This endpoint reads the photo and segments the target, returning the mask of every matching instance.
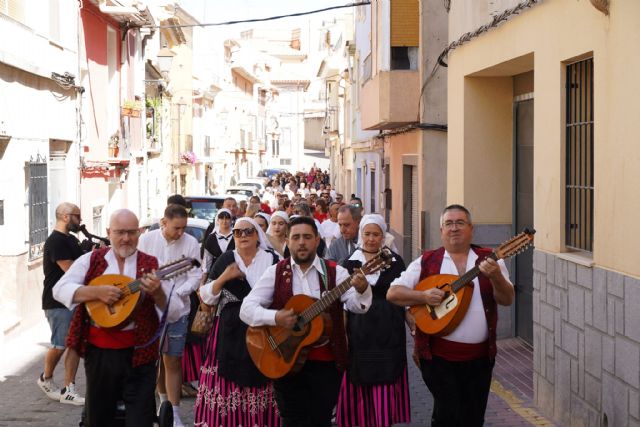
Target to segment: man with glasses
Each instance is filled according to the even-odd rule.
[[[160,317],[165,309],[168,323],[179,319],[182,307],[179,299],[173,299],[168,305],[168,297],[154,273],[158,266],[157,258],[137,250],[139,235],[139,221],[134,213],[122,208],[111,215],[107,232],[112,246],[98,249],[79,257],[53,288],[53,297],[71,310],[75,309],[69,330],[67,341],[68,347],[73,348],[85,359],[85,370],[87,383],[84,426],[113,425],[115,418],[117,401],[123,400],[126,407],[126,425],[149,426],[153,423],[155,405],[154,392],[156,381],[156,361],[158,357],[158,344],[157,335]],[[123,292],[119,287],[111,285],[84,286],[104,274],[116,274],[138,279],[144,296],[129,320],[122,328],[101,328],[91,322],[84,303],[97,300],[110,306],[122,297]]]
[[[361,208],[351,205],[346,205],[339,208],[337,218],[341,236],[333,241],[329,247],[326,258],[335,261],[339,264],[346,260],[352,255],[356,248],[360,221],[362,217]]]
[[[51,346],[45,354],[44,371],[37,380],[37,384],[48,397],[59,402],[76,405],[83,405],[85,400],[75,391],[75,379],[79,362],[79,357],[76,351],[72,349],[67,350],[64,364],[65,372],[63,388],[58,387],[53,380],[54,371],[66,348],[65,342],[73,312],[53,298],[52,290],[54,286],[71,266],[73,262],[83,254],[79,240],[69,232],[77,233],[80,229],[81,219],[80,208],[74,204],[65,202],[58,205],[55,212],[56,224],[54,229],[45,242],[43,258],[44,286],[42,297],[42,306],[51,330]]]
[[[188,329],[188,318],[190,311],[190,295],[197,290],[202,274],[196,269],[192,269],[186,273],[168,281],[164,281],[162,285],[164,293],[169,296],[173,288],[172,299],[180,299],[183,306],[179,319],[167,325],[165,347],[161,349],[163,356],[157,388],[161,403],[168,400],[172,403],[174,415],[174,426],[182,427],[179,410],[182,387],[182,356],[184,351]],[[159,263],[163,265],[184,257],[199,259],[200,249],[198,241],[192,236],[185,233],[188,217],[187,210],[182,206],[173,204],[166,207],[163,217],[160,221],[160,229],[147,232],[140,237],[138,249],[157,258]]]
[[[439,274],[449,274],[461,276],[478,264],[481,274],[473,282],[473,292],[470,304],[464,318],[452,333],[443,337],[429,336],[416,329],[415,347],[423,378],[434,398],[434,405],[431,425],[435,427],[442,426],[482,426],[496,353],[497,304],[507,306],[512,304],[514,297],[514,288],[503,260],[496,261],[489,257],[493,250],[472,245],[473,227],[470,213],[464,206],[455,204],[446,207],[441,216],[441,237],[443,246],[435,250],[425,251],[421,257],[413,261],[404,273],[392,283],[387,295],[388,301],[403,306],[422,305],[439,306],[446,294],[436,287],[423,292],[415,290],[416,284],[426,277]]]

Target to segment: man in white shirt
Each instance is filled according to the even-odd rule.
[[[183,426],[179,413],[182,379],[182,356],[185,346],[190,306],[189,295],[197,289],[202,275],[196,268],[162,284],[165,295],[170,295],[173,289],[172,299],[180,299],[183,306],[179,319],[168,324],[166,332],[165,345],[161,350],[163,354],[163,367],[160,371],[157,388],[161,403],[168,399],[173,406],[175,426]],[[188,213],[182,205],[171,204],[166,207],[163,217],[160,221],[160,229],[150,231],[140,237],[138,249],[156,257],[161,265],[174,261],[182,257],[199,259],[200,248],[196,239],[185,232],[187,224]]]
[[[332,242],[337,239],[341,237],[340,228],[338,221],[338,211],[340,207],[340,203],[334,202],[329,205],[329,218],[322,222],[320,228],[320,233],[325,240],[327,248],[330,247]]]
[[[84,357],[87,382],[85,408],[85,426],[109,425],[114,421],[117,401],[124,400],[127,409],[126,414],[127,425],[151,425],[154,416],[155,402],[153,396],[155,385],[158,348],[157,333],[160,327],[159,320],[166,309],[167,321],[177,320],[182,306],[172,301],[167,309],[168,298],[154,273],[158,266],[157,259],[137,250],[139,231],[138,219],[133,212],[123,209],[114,212],[111,216],[107,231],[112,247],[97,249],[78,258],[53,288],[53,297],[71,310],[75,309],[67,340],[68,345]],[[93,279],[106,274],[117,274],[139,279],[141,290],[145,296],[123,328],[101,328],[91,322],[83,303],[100,300],[104,304],[110,305],[122,298],[123,292],[119,287],[111,285],[85,286]]]
[[[364,313],[369,309],[372,299],[372,292],[366,280],[360,273],[352,278],[351,287],[334,303],[324,311],[330,314],[333,327],[328,340],[311,347],[302,370],[274,381],[277,405],[283,420],[283,427],[330,426],[332,410],[337,402],[340,384],[347,357],[347,347],[343,319],[343,308],[356,313]],[[314,220],[308,217],[297,217],[290,221],[287,242],[292,256],[268,268],[243,302],[239,317],[250,326],[276,325],[292,330],[300,314],[284,308],[285,304],[293,295],[304,294],[317,299],[325,292],[344,282],[349,276],[347,270],[331,261],[326,261],[317,256],[316,252],[320,239]]]
[[[436,307],[447,297],[444,291],[436,287],[425,291],[415,290],[415,286],[424,278],[440,274],[449,274],[461,276],[478,265],[480,273],[473,281],[472,297],[466,313],[456,328],[448,335],[441,337],[428,335],[417,329],[415,334],[416,354],[419,359],[423,378],[434,398],[434,406],[431,425],[435,427],[442,426],[483,426],[496,350],[497,305],[511,305],[514,298],[514,289],[503,261],[495,261],[491,256],[493,250],[472,245],[473,227],[470,212],[462,205],[451,205],[445,208],[441,216],[441,237],[444,247],[431,251],[427,251],[419,258],[413,261],[402,275],[393,281],[387,295],[388,301],[403,306],[418,305]]]

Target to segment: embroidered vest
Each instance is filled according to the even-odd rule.
[[[337,368],[342,372],[347,367],[348,361],[348,353],[343,314],[343,307],[342,303],[338,298],[327,310],[331,318],[332,325],[332,329],[330,337],[330,344],[331,350],[335,359]],[[277,263],[275,275],[276,279],[274,290],[273,302],[270,308],[278,310],[284,308],[289,299],[293,298],[291,262],[289,257]],[[336,285],[336,262],[325,260],[328,278],[327,283],[327,290],[333,289]],[[318,273],[320,283],[323,282],[320,273]]]
[[[147,298],[143,295],[142,300],[132,315],[132,319],[135,323],[134,333],[136,346],[142,346],[150,340],[158,329],[159,321],[152,298]],[[80,304],[74,311],[66,342],[67,347],[75,349],[82,358],[85,354],[90,324],[90,318],[84,304]],[[95,278],[102,275],[108,266],[105,255],[111,248],[103,248],[93,251],[90,260],[90,265],[85,277],[85,285]],[[136,347],[133,353],[132,367],[134,367],[155,361],[158,356],[158,341],[141,348]],[[150,271],[158,268],[158,263],[156,258],[138,250],[136,264],[136,278],[140,278],[145,271]]]
[[[496,303],[493,294],[493,287],[489,279],[482,274],[478,274],[478,279],[480,286],[480,290],[486,318],[489,336],[488,351],[488,356],[493,360],[496,355],[496,328],[498,316]],[[442,247],[438,249],[430,251],[425,251],[422,256],[420,281],[429,276],[440,274],[441,265],[444,257],[445,249]],[[416,328],[415,341],[415,349],[417,354],[422,358],[428,360],[432,359],[430,340],[430,336]],[[471,248],[478,257],[476,264],[478,264],[491,254],[493,250],[472,245]]]

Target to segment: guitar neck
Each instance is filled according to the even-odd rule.
[[[324,311],[342,296],[352,285],[351,281],[353,276],[351,276],[330,291],[325,292],[321,298],[306,309],[301,313],[301,317],[304,323],[305,324],[310,322]]]
[[[174,273],[178,270],[184,268],[184,263],[181,264],[173,263],[168,265],[160,267],[155,273],[156,277],[160,280],[162,280],[167,276],[169,276]],[[128,291],[132,294],[138,292],[140,289],[141,282],[140,279],[137,279],[127,284]]]
[[[473,280],[480,274],[478,264],[461,276],[451,284],[451,289],[452,287],[453,292],[458,292],[460,289]],[[486,258],[490,258],[495,260],[499,259],[498,258],[495,252],[490,255]]]

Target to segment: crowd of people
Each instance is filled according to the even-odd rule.
[[[410,381],[406,361],[412,358],[421,369],[423,381],[434,396],[433,426],[482,426],[496,350],[497,304],[510,305],[515,295],[504,262],[491,259],[489,249],[472,246],[473,226],[470,212],[462,205],[448,205],[441,214],[442,247],[427,251],[406,267],[380,214],[364,214],[362,201],[353,195],[347,200],[330,187],[326,173],[318,173],[274,176],[262,197],[254,196],[244,208],[233,197],[225,200],[201,245],[185,232],[188,214],[184,198],[178,195],[170,197],[158,230],[140,235],[137,217],[125,209],[112,213],[108,230],[111,247],[101,247],[83,255],[73,250],[56,249],[61,255],[51,255],[46,246],[78,245],[68,235],[80,222],[80,210],[72,204],[60,205],[60,223],[45,245],[46,268],[44,306],[52,328],[52,352],[45,361],[45,370],[38,383],[48,396],[64,401],[63,395],[73,394],[75,404],[85,404],[85,426],[111,425],[119,401],[124,402],[126,426],[152,425],[156,399],[172,402],[175,426],[183,425],[180,418],[181,394],[195,396],[194,419],[195,426],[365,426],[385,426],[411,422]],[[349,278],[352,286],[325,310],[332,325],[329,336],[309,347],[306,361],[300,370],[275,380],[265,377],[252,361],[245,343],[246,328],[267,325],[293,329],[300,315],[284,306],[295,295],[303,294],[317,299]],[[430,336],[418,329],[407,307],[418,305],[438,306],[448,295],[438,287],[424,291],[414,289],[421,280],[437,274],[462,275],[478,264],[481,274],[475,279],[468,311],[459,326],[445,337]],[[88,317],[84,302],[98,300],[111,305],[122,296],[122,289],[112,285],[86,286],[92,279],[111,272],[139,279],[146,297],[125,327],[116,330],[97,327]],[[154,273],[158,266],[184,256],[202,260],[200,269],[161,283]],[[190,323],[200,303],[215,307],[215,319],[207,337],[191,336]],[[385,249],[391,250],[392,260],[387,269],[365,275],[361,267]],[[52,381],[53,369],[67,346],[69,366],[62,392]],[[87,381],[86,402],[72,386],[79,357],[84,357]],[[415,354],[406,357],[406,327],[415,338]],[[51,310],[67,310],[68,321],[55,321]],[[157,335],[166,322],[166,337],[159,349]],[[61,269],[54,275],[47,271],[54,264]],[[69,331],[64,341],[65,322]]]

